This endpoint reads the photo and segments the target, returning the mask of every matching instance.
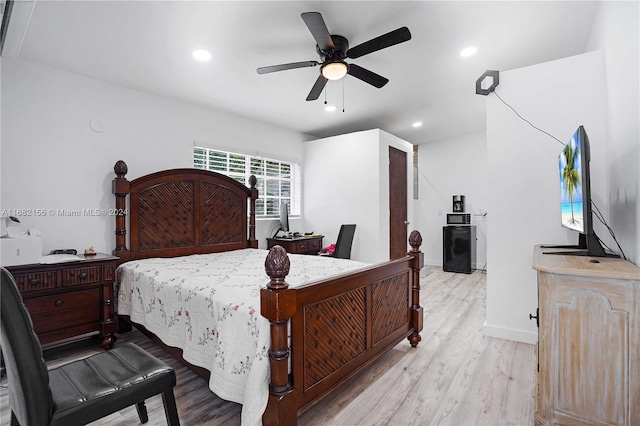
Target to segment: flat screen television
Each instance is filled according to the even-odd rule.
[[[585,230],[592,230],[590,202],[589,147],[588,139],[584,128],[580,126],[558,156],[560,193],[561,201],[561,222],[562,226],[585,235]]]
[[[578,245],[558,246],[544,246],[548,248],[564,248],[578,249],[567,252],[546,252],[550,254],[560,254],[579,255],[599,257],[617,257],[617,255],[606,253],[599,239],[594,231],[593,224],[590,171],[590,143],[584,127],[580,126],[562,150],[558,156],[560,197],[561,203],[561,225],[566,228],[579,233]]]
[[[279,234],[281,230],[283,232],[286,234],[283,236],[288,236],[289,231],[290,231],[289,227],[288,210],[288,204],[284,202],[281,202],[279,212],[279,218],[280,224],[278,232]]]

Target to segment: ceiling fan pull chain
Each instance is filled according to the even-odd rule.
[[[345,83],[343,78],[342,82],[343,84],[342,96],[342,100],[343,106],[342,111],[344,114],[345,110],[345,95],[344,97],[345,89]]]

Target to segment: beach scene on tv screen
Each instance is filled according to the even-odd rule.
[[[579,136],[579,132],[576,132],[569,143],[563,149],[559,156],[559,163],[561,202],[561,218],[562,226],[572,229],[579,232],[584,232],[583,202],[582,185],[582,167],[581,160],[582,144]]]

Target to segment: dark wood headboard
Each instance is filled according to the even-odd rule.
[[[250,189],[230,177],[210,171],[195,169],[174,169],[157,172],[129,181],[125,178],[129,167],[121,160],[114,165],[115,178],[112,183],[112,191],[116,199],[116,246],[112,253],[120,258],[120,263],[130,260],[153,257],[169,257],[218,252],[246,248],[258,248],[258,242],[255,237],[255,202],[258,196],[255,176],[250,177]],[[127,214],[129,218],[130,249],[126,248],[127,238]],[[129,196],[129,205],[127,209],[127,196]]]

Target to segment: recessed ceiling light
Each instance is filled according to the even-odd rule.
[[[463,57],[469,57],[473,55],[477,52],[477,48],[475,46],[471,46],[464,49],[460,52],[460,56]]]
[[[334,112],[336,110],[336,106],[329,105],[324,108],[324,110],[327,112]]]
[[[202,49],[197,49],[192,52],[193,57],[197,60],[200,61],[206,61],[210,60],[212,56],[210,52],[208,50]]]
[[[418,121],[419,122],[415,122],[411,125],[415,128],[418,128],[422,126],[423,124],[422,122]]]

